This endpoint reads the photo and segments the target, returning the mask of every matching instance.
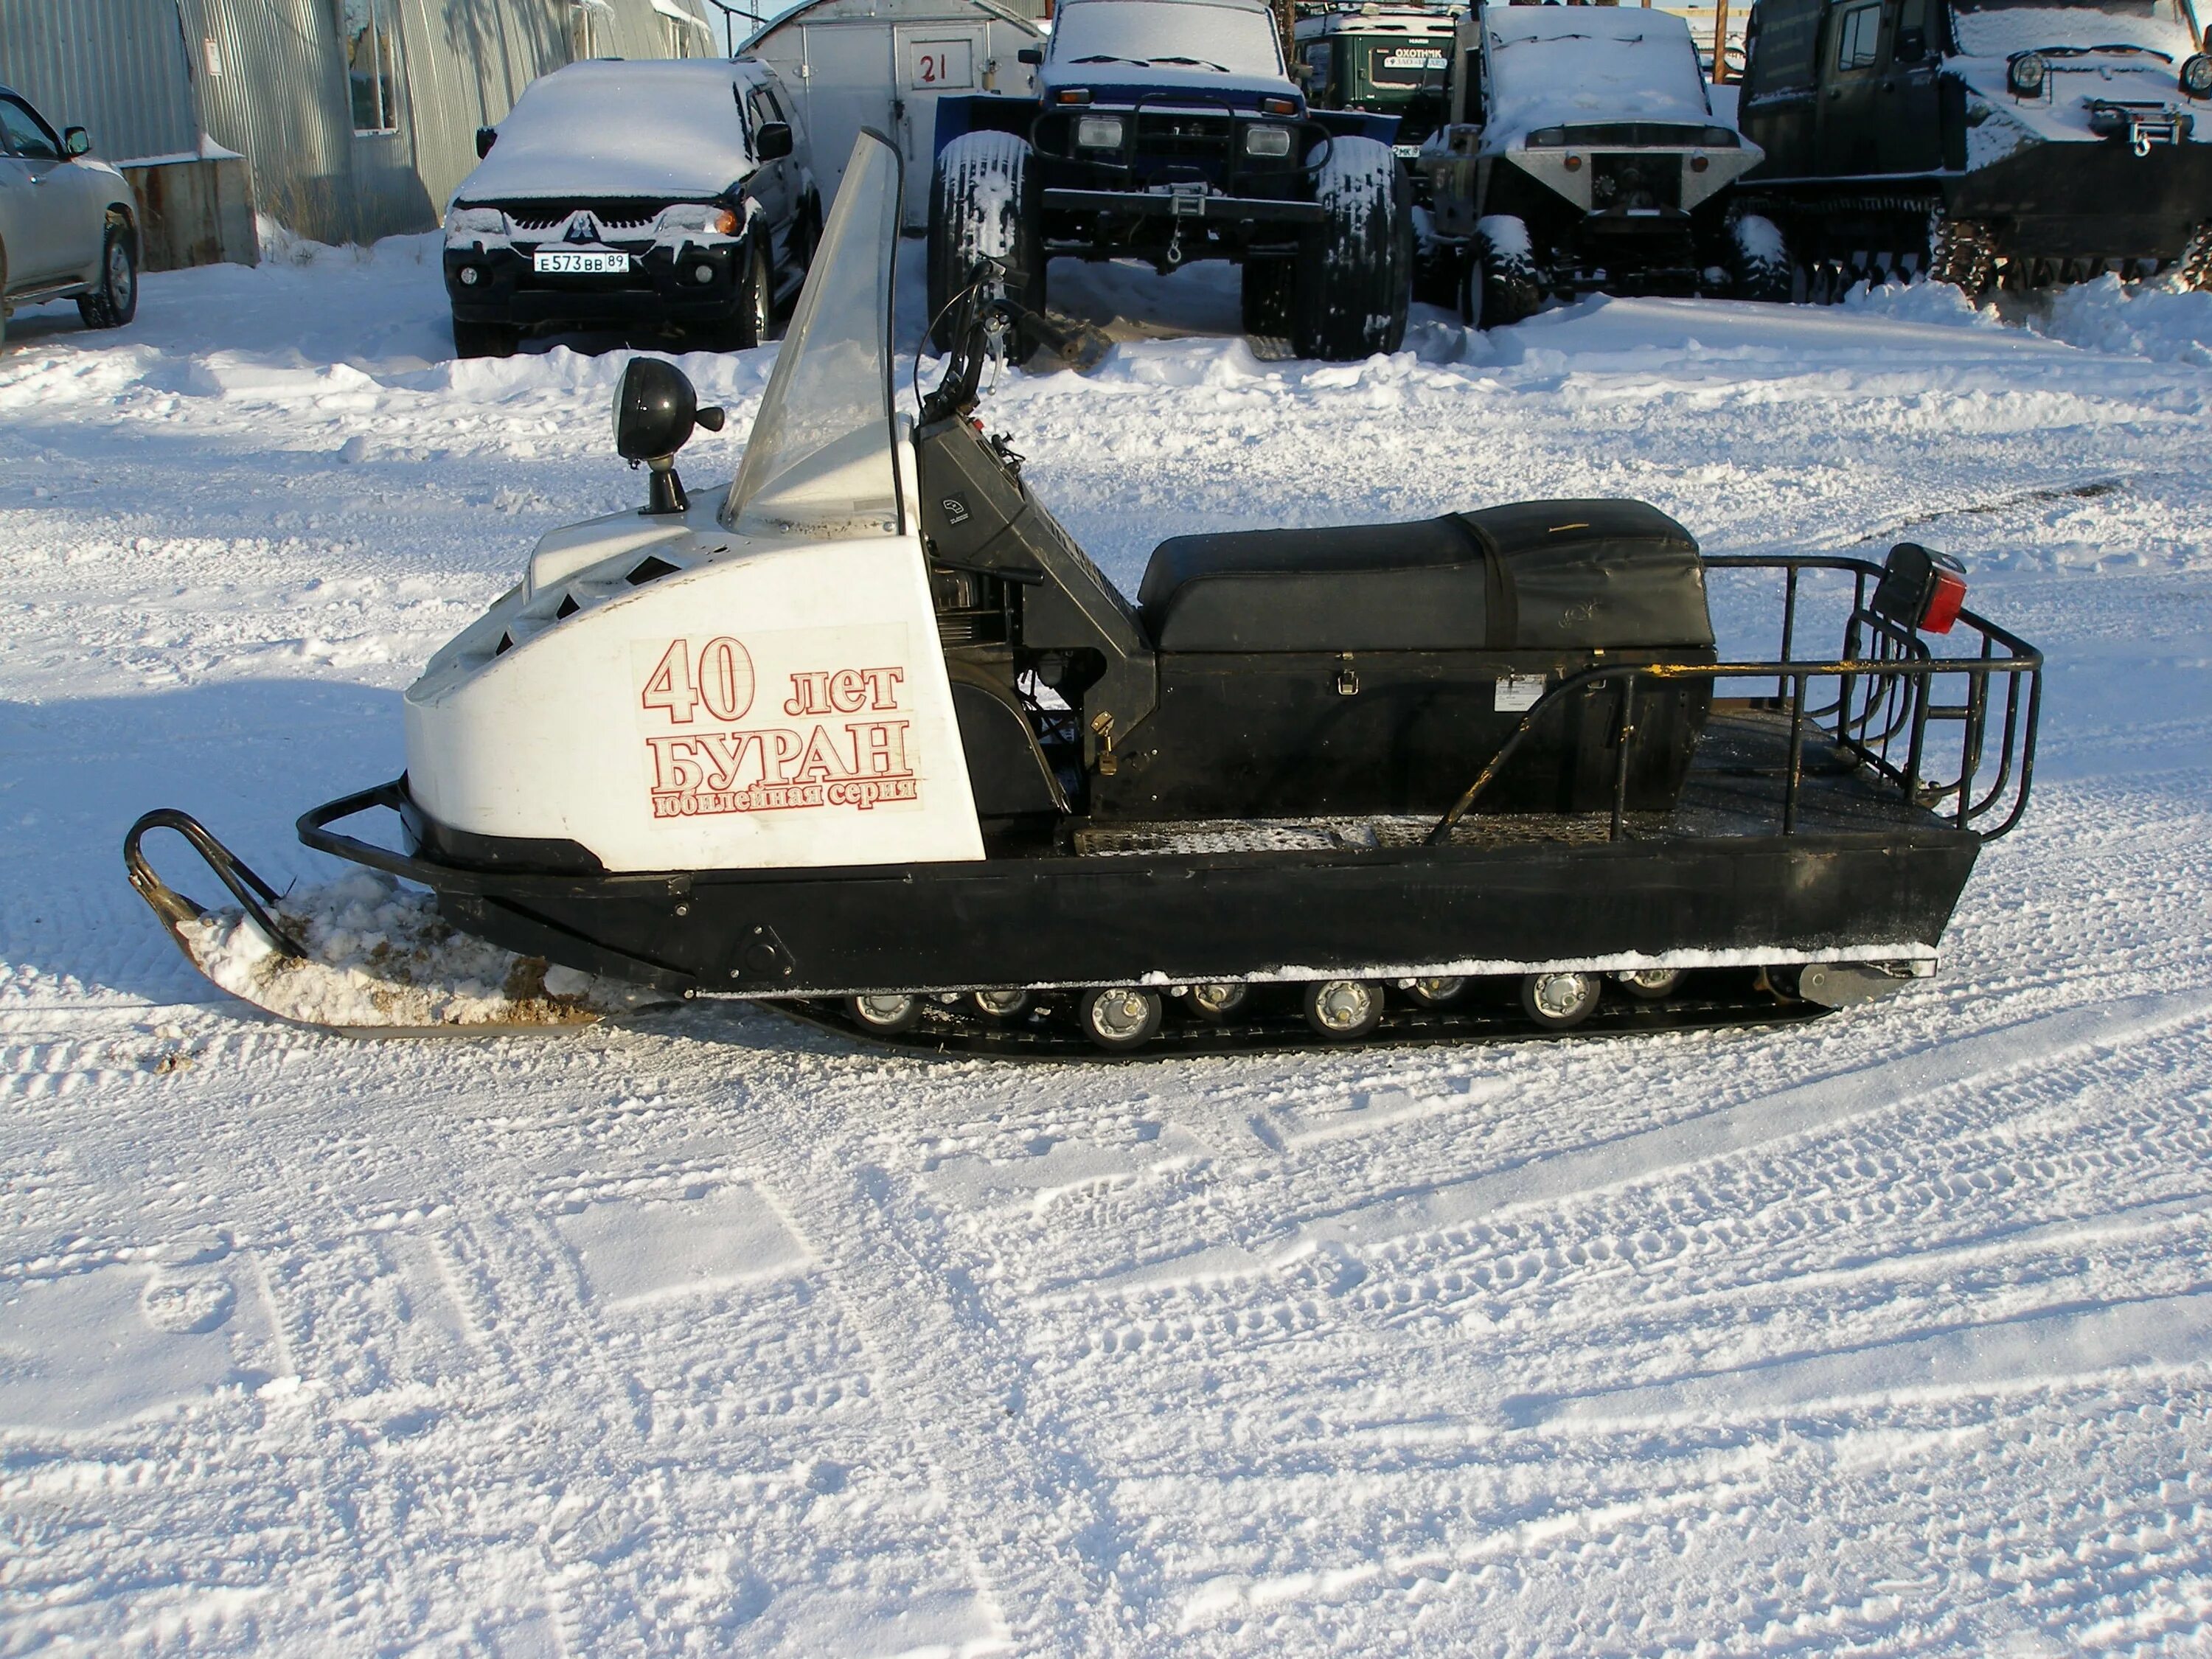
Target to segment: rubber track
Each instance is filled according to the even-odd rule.
[[[1393,1006],[1373,1032],[1349,1042],[1322,1039],[1297,1016],[1215,1025],[1194,1019],[1171,1020],[1152,1041],[1133,1051],[1109,1051],[1096,1046],[1067,1023],[1031,1015],[1004,1025],[976,1013],[937,1005],[926,1010],[920,1026],[890,1036],[861,1028],[836,1000],[763,1000],[757,1006],[852,1041],[904,1052],[1013,1060],[1118,1061],[1309,1052],[1351,1052],[1363,1048],[1636,1036],[1674,1032],[1777,1026],[1813,1019],[1832,1012],[1817,1005],[1749,996],[1738,998],[1690,996],[1650,1004],[1609,997],[1585,1023],[1563,1032],[1537,1028],[1516,1009],[1502,1006],[1436,1009]]]

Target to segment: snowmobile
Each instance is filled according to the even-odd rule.
[[[1020,273],[979,264],[941,380],[911,416],[894,406],[890,321],[901,179],[896,149],[861,137],[730,488],[693,498],[674,465],[687,437],[721,424],[672,363],[633,359],[617,398],[616,449],[651,472],[646,506],[547,534],[518,585],[436,654],[405,696],[407,773],[305,813],[305,844],[428,889],[457,929],[528,957],[679,998],[751,998],[849,1035],[921,1048],[1011,1054],[1133,1054],[1653,1030],[1797,1019],[1883,994],[1926,973],[1982,843],[2017,823],[2029,796],[2042,659],[1967,609],[1956,564],[1909,544],[1881,564],[1822,554],[1705,557],[1683,526],[1645,503],[1597,499],[1498,505],[1414,523],[1182,535],[1159,547],[1132,603],[1038,501],[1012,448],[975,416],[991,360],[1066,343],[1054,322],[1019,305]],[[155,813],[126,842],[134,880],[180,939],[198,908],[155,877],[138,842],[152,827],[183,828],[271,934],[273,894],[189,818]],[[1723,580],[1780,610],[1779,654],[1734,660],[1717,650],[1707,585]],[[1797,654],[1792,643],[1820,615],[1842,623],[1841,651]],[[396,847],[353,830],[372,811],[397,824]]]
[[[1978,295],[1995,286],[2025,290],[2088,280],[2109,270],[2131,280],[2170,269],[2184,288],[2212,284],[2212,56],[2185,0],[1759,0],[1751,17],[1740,109],[1744,133],[1765,149],[1765,162],[1742,184],[1742,210],[1778,225],[1795,260],[1798,292],[1814,299],[1838,299],[1857,282],[1925,275]]]

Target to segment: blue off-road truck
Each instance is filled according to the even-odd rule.
[[[1194,259],[1231,259],[1242,266],[1243,319],[1247,334],[1288,339],[1299,356],[1346,361],[1398,349],[1405,330],[1413,252],[1408,186],[1392,152],[1396,118],[1358,110],[1314,110],[1285,64],[1277,16],[1263,0],[1069,0],[1059,8],[1048,46],[1033,49],[1038,66],[1035,99],[985,95],[939,100],[930,219],[929,298],[933,338],[945,349],[950,313],[984,258],[1006,267],[1018,303],[1041,311],[1049,258],[1143,259],[1165,273]]]

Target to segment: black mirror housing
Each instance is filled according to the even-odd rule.
[[[1044,60],[1044,53],[1042,48],[1032,46],[1019,48],[1016,55],[1018,63],[1030,66],[1041,65]]]
[[[489,126],[480,126],[475,131],[475,144],[476,153],[479,160],[487,156],[497,140],[496,129]]]
[[[72,126],[66,129],[63,136],[65,153],[71,157],[79,157],[89,153],[91,147],[88,133],[82,126]]]
[[[767,162],[786,158],[793,153],[794,143],[793,130],[788,124],[781,122],[763,122],[757,131],[755,141],[756,154],[761,161]]]

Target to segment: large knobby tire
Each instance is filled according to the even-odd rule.
[[[1024,274],[1024,280],[1012,286],[1008,297],[1032,310],[1042,310],[1045,301],[1045,276],[1036,171],[1029,143],[1009,133],[973,132],[951,141],[937,156],[932,186],[927,270],[927,295],[933,343],[939,352],[949,350],[947,307],[968,284],[975,260],[988,257]]]
[[[1474,240],[1465,254],[1460,304],[1464,322],[1484,330],[1517,324],[1534,313],[1541,302],[1544,290],[1527,227],[1521,219],[1509,216],[1486,216],[1477,222]]]
[[[1794,266],[1782,232],[1771,220],[1759,215],[1743,214],[1729,226],[1729,267],[1733,296],[1740,300],[1770,302],[1787,302],[1792,298]]]
[[[1308,158],[1316,169],[1316,199],[1324,211],[1321,222],[1307,230],[1295,270],[1291,320],[1293,347],[1301,356],[1348,362],[1398,349],[1403,341],[1410,296],[1413,250],[1411,198],[1405,173],[1389,146],[1365,137],[1338,137]]]
[[[108,329],[124,326],[134,319],[138,301],[137,239],[127,223],[111,214],[105,234],[99,273],[93,289],[77,299],[82,320],[90,328]]]

